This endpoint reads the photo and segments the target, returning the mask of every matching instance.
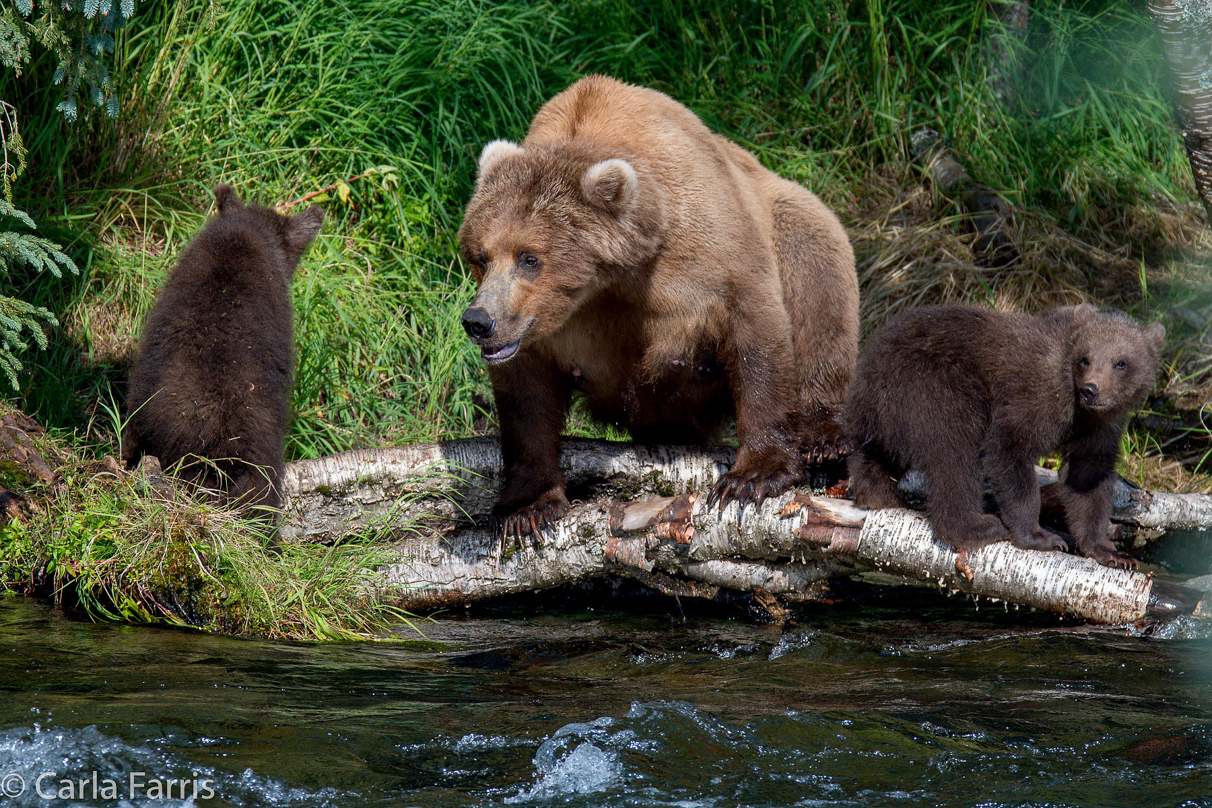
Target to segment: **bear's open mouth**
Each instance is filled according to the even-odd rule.
[[[483,360],[490,364],[502,362],[512,357],[516,352],[521,341],[514,341],[494,350],[486,346],[481,346],[481,352]]]

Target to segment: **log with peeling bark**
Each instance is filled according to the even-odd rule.
[[[801,494],[782,497],[778,511],[769,506],[739,519],[735,507],[717,515],[704,510],[693,493],[668,501],[661,515],[651,520],[648,534],[636,539],[612,539],[615,543],[643,541],[645,558],[654,559],[677,552],[662,535],[671,534],[673,542],[685,542],[685,558],[697,560],[738,552],[747,556],[788,557],[802,564],[827,565],[855,570],[877,570],[933,583],[943,588],[1063,613],[1098,623],[1119,624],[1207,611],[1204,594],[1154,580],[1148,575],[1105,567],[1092,560],[1063,553],[1023,550],[1003,541],[969,553],[958,553],[936,541],[926,516],[902,509],[867,512],[846,501]],[[621,526],[641,503],[617,506],[614,522]],[[608,546],[608,556],[618,559],[624,554]],[[640,554],[628,547],[627,556],[639,560]]]
[[[36,448],[31,435],[43,434],[44,429],[29,417],[16,411],[0,414],[0,464],[6,464],[21,471],[22,476],[27,476],[46,484],[52,483],[55,478],[55,473],[49,464]]]
[[[573,439],[565,440],[561,464],[576,501],[570,513],[536,542],[504,547],[484,526],[499,484],[501,460],[496,439],[480,438],[350,453],[289,464],[283,479],[286,507],[280,537],[286,541],[333,541],[368,532],[395,537],[399,548],[398,561],[382,571],[382,586],[407,609],[432,609],[610,575],[629,575],[666,592],[710,598],[725,590],[774,594],[789,600],[813,599],[825,580],[850,573],[877,570],[976,595],[1073,615],[1092,622],[1119,624],[1183,614],[1207,615],[1209,607],[1202,593],[1067,554],[1023,550],[1002,542],[962,556],[934,540],[927,518],[906,509],[865,512],[840,499],[789,493],[758,508],[706,509],[702,495],[733,460],[727,448],[653,447]],[[1147,493],[1124,484],[1116,501],[1115,517],[1131,524],[1160,528],[1175,523],[1186,529],[1212,529],[1212,497]],[[1050,485],[1052,476],[1041,469],[1041,484]]]
[[[973,252],[994,266],[1010,263],[1018,257],[1009,226],[1012,210],[1003,198],[990,187],[973,179],[962,164],[958,161],[943,137],[933,129],[923,128],[914,132],[911,139],[911,148],[914,162],[922,167],[938,192],[958,203],[967,215],[970,226],[978,234],[972,246]]]
[[[440,526],[484,519],[495,501],[503,469],[498,439],[485,437],[350,452],[287,464],[282,480],[285,514],[280,535],[286,541],[332,541],[366,530],[400,528],[420,519]],[[709,488],[731,464],[735,453],[729,448],[647,447],[615,442],[566,438],[560,463],[571,495],[590,486],[601,496],[613,499],[632,499],[645,495],[668,495]]]

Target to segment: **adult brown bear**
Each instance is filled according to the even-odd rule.
[[[459,233],[460,250],[480,286],[461,322],[489,365],[501,432],[506,477],[493,517],[508,536],[534,532],[569,507],[558,462],[559,440],[571,389],[583,391],[596,417],[625,427],[639,442],[694,443],[709,440],[726,417],[735,412],[740,445],[735,464],[711,492],[712,501],[760,501],[803,480],[806,463],[843,455],[841,412],[857,353],[858,287],[851,244],[837,218],[811,192],[764,169],[751,154],[709,131],[691,111],[662,93],[591,75],[542,106],[521,145],[495,140],[482,151],[476,186]]]
[[[128,421],[122,437],[122,455],[129,467],[144,453],[157,456],[166,470],[179,462],[185,478],[208,486],[226,489],[228,497],[246,506],[279,507],[283,448],[294,359],[292,316],[289,285],[301,255],[319,231],[325,212],[315,206],[291,218],[268,208],[242,204],[230,186],[222,184],[214,188],[219,215],[208,222],[182,254],[147,319],[138,357],[130,375],[127,403]]]
[[[894,318],[875,333],[859,359],[846,416],[853,451],[849,459],[852,495],[860,506],[877,509],[901,505],[895,480],[911,469],[924,473],[929,489],[928,509],[936,535],[957,550],[971,550],[1004,538],[1025,549],[1064,550],[1066,542],[1039,526],[1040,498],[1034,467],[1042,455],[1059,450],[1063,456],[1059,491],[1079,552],[1108,566],[1135,568],[1137,561],[1117,551],[1108,535],[1120,438],[1129,414],[1151,390],[1166,330],[1158,323],[1142,329],[1128,315],[1084,305],[1058,308],[1040,318],[960,306],[919,308]],[[982,512],[983,483],[987,477],[1000,510],[1000,517]]]

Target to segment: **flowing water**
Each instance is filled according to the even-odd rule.
[[[1212,806],[1212,632],[1194,624],[1167,627],[1168,639],[1067,624],[1050,615],[982,606],[922,589],[898,586],[835,605],[805,609],[791,628],[761,627],[727,613],[682,613],[676,602],[652,597],[624,608],[523,604],[425,624],[425,633],[439,643],[290,643],[241,640],[166,629],[95,624],[66,617],[47,606],[14,597],[0,600],[0,802],[7,806],[919,806]]]

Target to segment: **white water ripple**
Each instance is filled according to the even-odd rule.
[[[631,729],[612,731],[616,720],[605,716],[591,722],[570,724],[561,728],[539,746],[534,758],[537,774],[535,785],[504,801],[511,804],[539,799],[544,800],[567,795],[600,793],[623,784],[624,768],[618,750],[636,738]]]
[[[215,798],[228,805],[279,808],[336,808],[347,803],[347,796],[330,787],[314,791],[294,787],[244,768],[239,774],[191,763],[172,748],[155,743],[134,746],[119,738],[105,734],[95,726],[51,728],[37,725],[0,731],[0,772],[2,776],[0,802],[7,808],[43,808],[50,803],[57,807],[100,806],[119,808],[197,808]]]

